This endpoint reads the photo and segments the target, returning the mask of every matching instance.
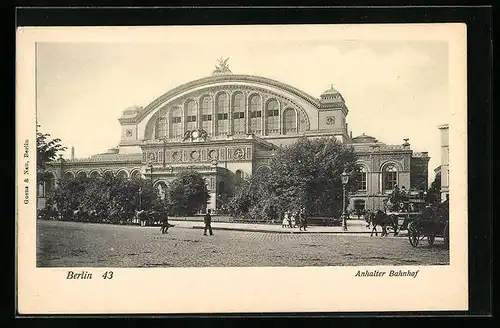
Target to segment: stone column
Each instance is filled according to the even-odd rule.
[[[261,131],[261,135],[266,135],[266,124],[265,126],[267,119],[266,115],[265,100],[264,98],[261,94]]]
[[[215,136],[217,135],[217,126],[216,122],[217,118],[217,113],[216,106],[215,95],[211,95],[212,101],[212,135]]]
[[[198,98],[194,99],[194,100],[196,108],[197,116],[196,127],[198,130],[201,129],[202,125],[201,122],[202,117],[201,114],[199,98]]]
[[[278,130],[280,135],[283,134],[282,125],[283,127],[282,120],[282,108],[281,101],[277,100],[278,102],[278,108],[279,112],[278,119],[279,120],[278,125]]]
[[[229,119],[228,125],[228,129],[227,133],[228,135],[232,135],[233,133],[233,124],[232,115],[233,111],[232,106],[232,94],[231,94],[229,95],[228,96],[228,121]]]
[[[249,106],[249,100],[250,98],[248,94],[244,93],[245,111],[245,133],[247,133],[247,135],[250,131],[250,123]]]

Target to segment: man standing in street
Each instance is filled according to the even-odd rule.
[[[211,224],[211,210],[209,209],[208,208],[207,212],[204,217],[204,222],[205,226],[204,231],[204,235],[207,235],[207,228],[209,231],[210,235],[213,235]]]
[[[168,214],[167,212],[163,212],[162,220],[161,233],[163,234],[167,233],[168,235],[168,230],[170,226],[170,225],[168,221]]]

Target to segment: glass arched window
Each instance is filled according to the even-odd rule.
[[[240,170],[236,170],[235,175],[237,179],[243,179],[243,172]]]
[[[104,177],[109,178],[113,177],[114,175],[112,171],[110,170],[104,172]]]
[[[283,130],[284,134],[289,133],[293,133],[297,132],[297,121],[296,112],[293,108],[289,108],[284,111],[283,117],[284,115],[284,123]]]
[[[192,130],[197,129],[197,114],[195,101],[191,100],[186,103],[186,129],[188,130]]]
[[[90,178],[95,179],[99,178],[100,177],[100,173],[97,171],[92,171],[90,174]]]
[[[217,135],[227,135],[229,126],[228,113],[229,104],[228,101],[229,99],[227,95],[228,94],[222,93],[218,95],[217,100]]]
[[[170,138],[178,138],[182,137],[183,133],[182,124],[182,112],[180,108],[176,107],[171,110],[170,125]]]
[[[136,170],[132,172],[131,175],[132,179],[141,179],[142,177],[142,175],[140,171],[138,170]]]
[[[163,139],[166,135],[166,127],[167,121],[165,117],[159,117],[156,119],[155,126],[155,139]]]
[[[388,190],[392,190],[397,184],[397,172],[398,174],[396,167],[391,164],[384,167],[382,179],[383,179],[382,183],[383,189],[384,191]]]
[[[210,96],[206,96],[201,99],[202,120],[202,129],[206,131],[208,135],[212,135],[212,98]]]
[[[117,173],[117,177],[121,178],[122,179],[127,179],[128,177],[127,173],[124,171],[122,170]]]
[[[277,100],[273,99],[268,102],[266,106],[266,130],[267,134],[279,134],[279,105]]]
[[[167,188],[167,184],[163,181],[161,181],[157,183],[156,187],[158,194],[160,198],[160,199],[164,200],[166,196]]]
[[[359,169],[358,175],[358,179],[357,184],[358,182],[357,189],[360,191],[366,191],[367,189],[367,171],[365,167],[361,166]]]
[[[245,132],[245,101],[244,96],[241,92],[234,94],[233,103],[233,111],[232,115],[233,121],[233,126],[234,134],[244,134]]]
[[[262,118],[261,104],[260,97],[257,95],[253,95],[249,100],[249,104],[250,126],[250,132],[256,134],[261,134],[262,128],[262,121],[261,116]]]
[[[87,178],[87,173],[84,171],[80,171],[77,175],[76,177],[80,179],[85,178]]]

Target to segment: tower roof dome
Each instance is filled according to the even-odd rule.
[[[332,87],[321,94],[324,95],[329,95],[336,94],[340,94],[340,92],[333,87],[333,85],[330,86]]]
[[[334,88],[332,84],[331,88],[322,93],[321,96],[320,101],[323,103],[331,103],[344,102],[344,100],[342,96],[339,91]]]

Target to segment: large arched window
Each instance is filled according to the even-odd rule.
[[[233,102],[233,111],[232,115],[233,121],[233,126],[234,134],[244,134],[245,132],[245,102],[244,95],[240,92],[239,92],[234,95]]]
[[[268,102],[267,101],[266,110],[266,131],[268,135],[273,134],[279,134],[279,105],[277,100],[273,99]]]
[[[360,166],[358,174],[357,187],[358,190],[361,191],[366,191],[367,189],[367,171],[365,167],[364,166]]]
[[[218,95],[217,100],[217,135],[227,135],[228,133],[229,123],[228,114],[229,102],[228,104],[229,99],[227,95],[228,94],[222,93]]]
[[[180,108],[176,107],[171,110],[170,119],[170,138],[178,138],[182,137],[183,133],[182,124],[182,111]]]
[[[206,96],[201,99],[202,121],[202,129],[206,131],[208,135],[212,135],[212,99],[210,96]]]
[[[164,181],[160,181],[156,184],[155,188],[156,187],[158,194],[160,198],[160,199],[164,200],[166,196],[167,190],[167,185]]]
[[[397,184],[397,173],[398,175],[397,169],[394,164],[390,164],[386,166],[385,166],[383,170],[382,177],[382,186],[384,191],[388,190],[392,190]]]
[[[283,130],[284,134],[297,132],[297,117],[296,112],[295,110],[291,108],[287,108],[284,112],[283,117],[284,115],[284,123]]]
[[[167,125],[166,110],[167,109],[163,108],[162,109],[158,111],[155,115],[155,120],[154,133],[155,139],[162,139],[166,137],[167,135]]]
[[[250,129],[251,133],[257,134],[261,134],[262,128],[262,121],[261,116],[262,118],[261,104],[260,97],[257,95],[253,95],[249,100],[249,105],[250,125]]]
[[[163,139],[166,135],[166,127],[167,121],[165,117],[159,117],[156,119],[155,126],[155,139]]]
[[[189,100],[186,104],[186,129],[189,130],[193,130],[197,128],[197,120],[196,105],[194,101],[193,100]]]

